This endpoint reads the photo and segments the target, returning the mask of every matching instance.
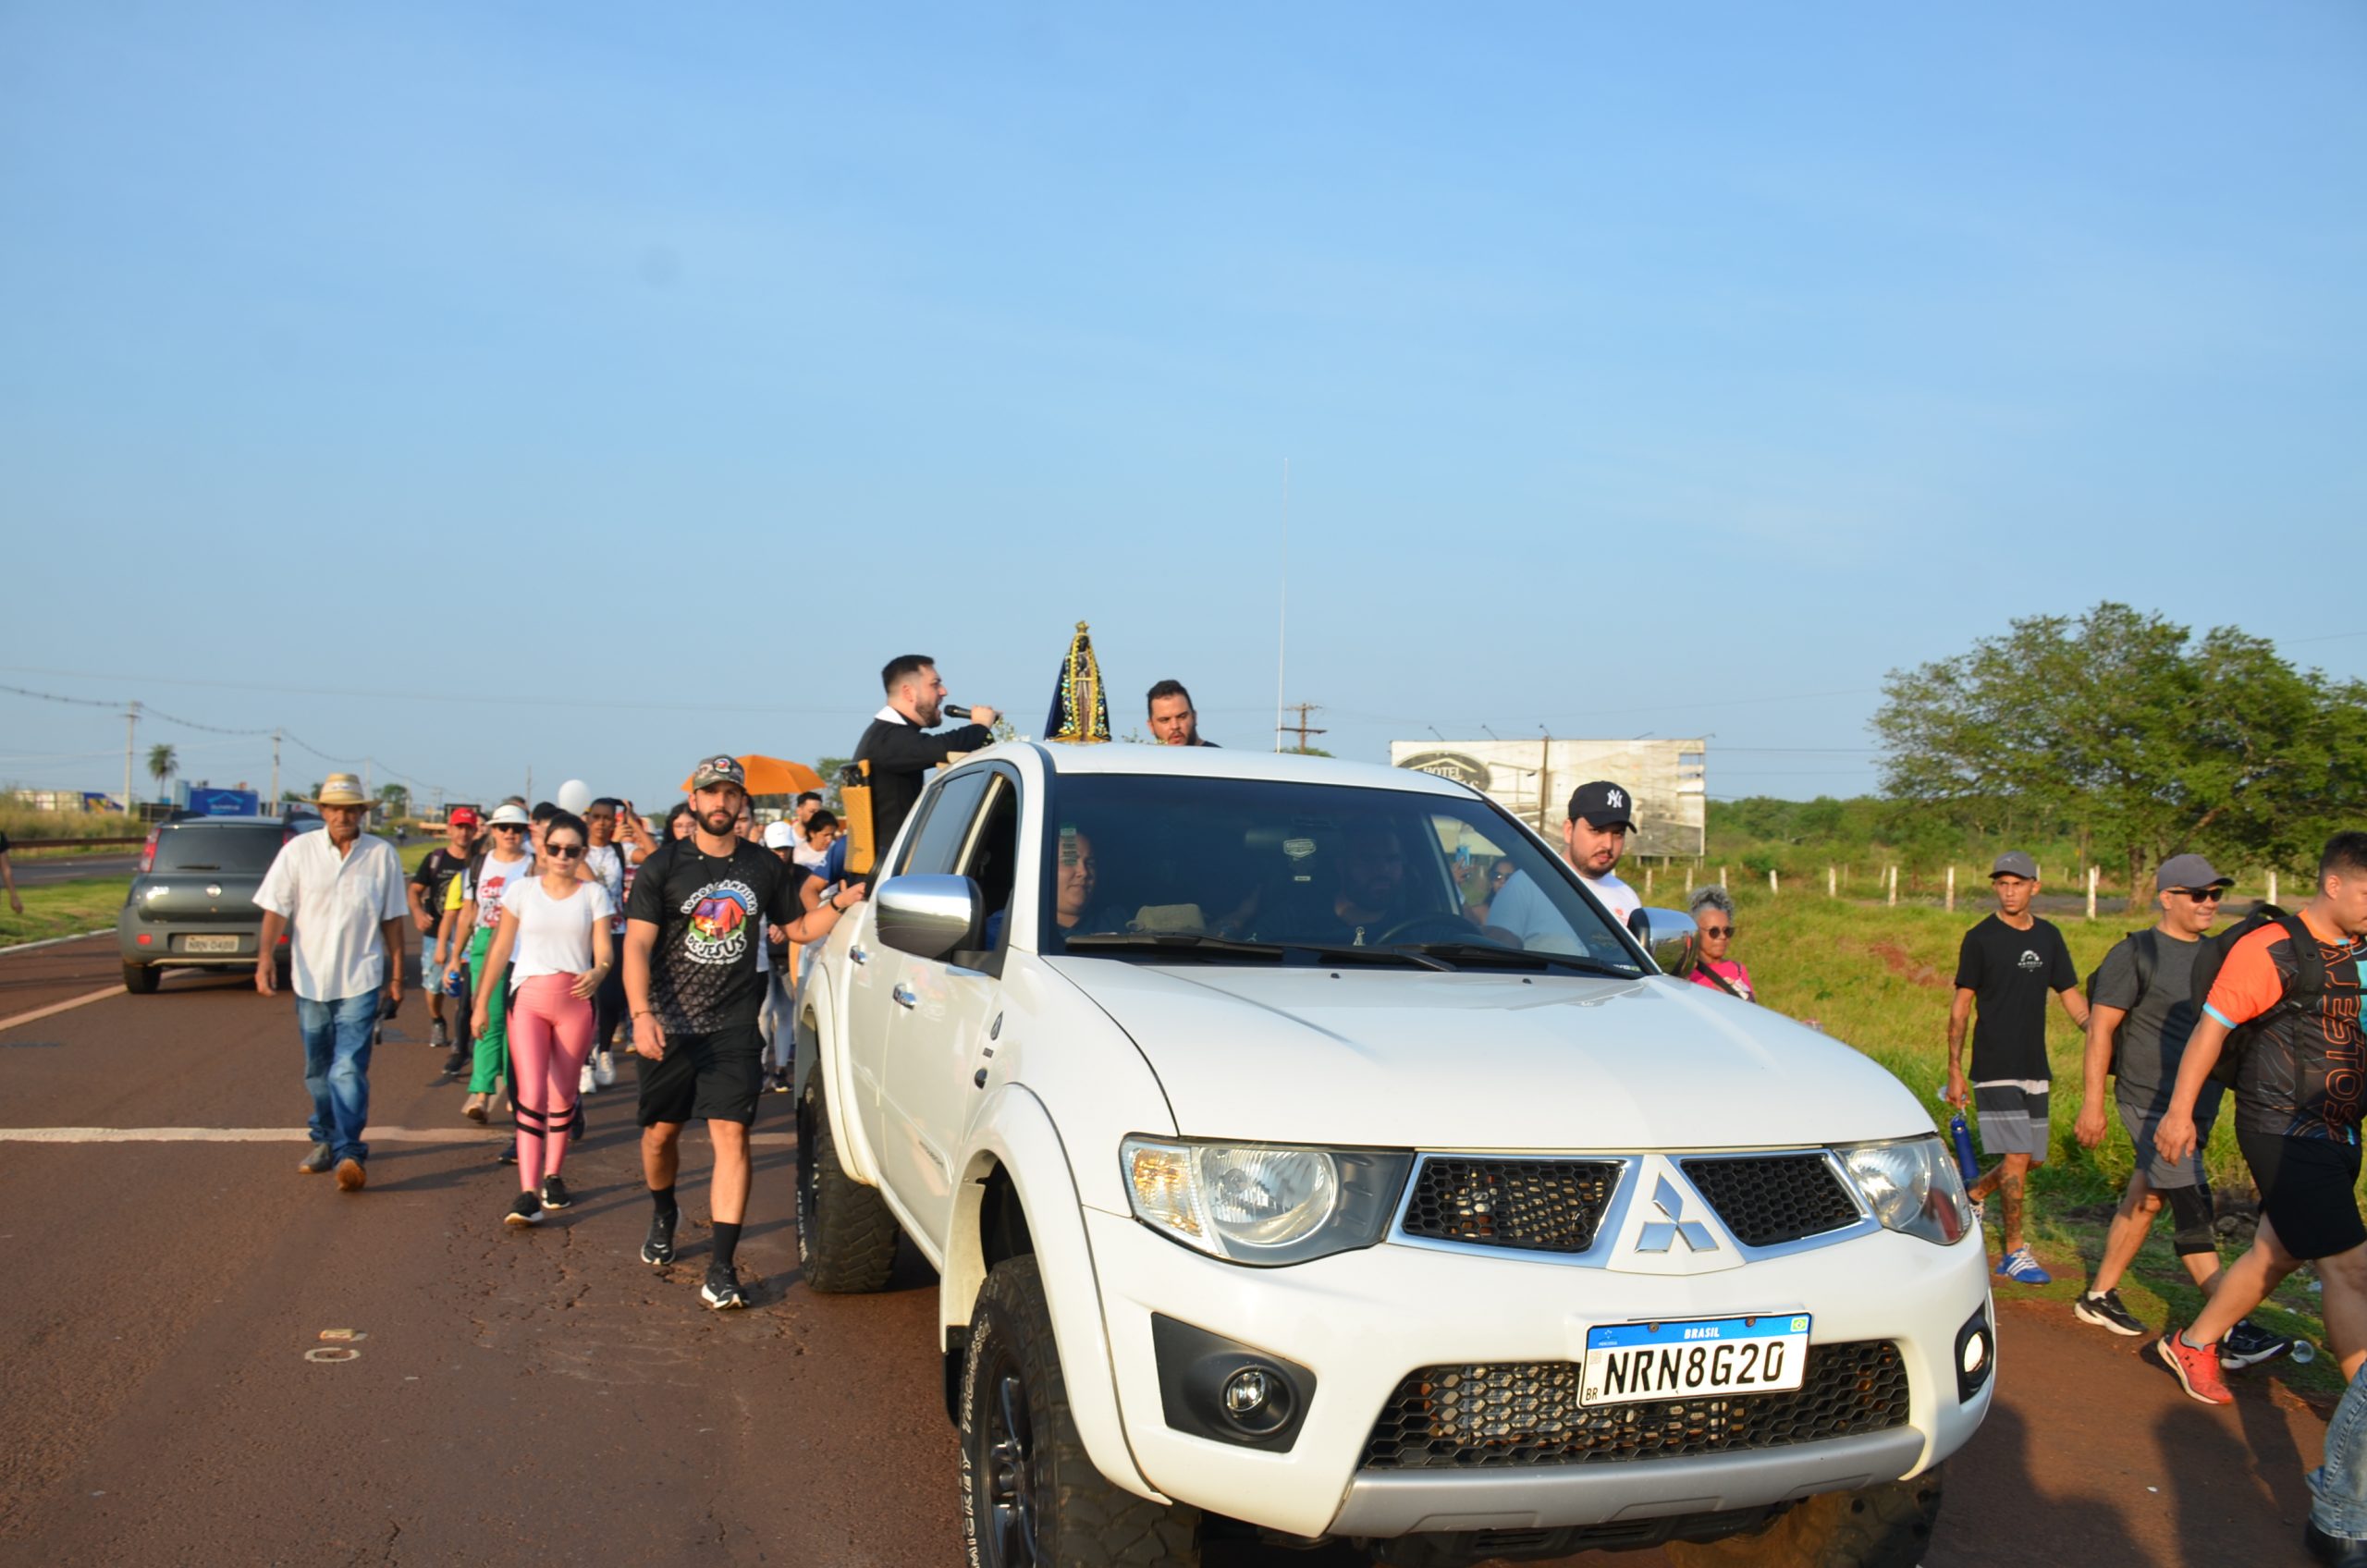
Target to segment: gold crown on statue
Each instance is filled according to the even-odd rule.
[[[1073,743],[1102,743],[1111,740],[1106,693],[1086,622],[1079,620],[1060,672],[1045,732],[1047,740]]]

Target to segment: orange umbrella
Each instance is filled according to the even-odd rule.
[[[746,791],[753,796],[788,795],[809,791],[821,791],[825,787],[824,780],[815,769],[802,763],[760,755],[743,755],[738,758],[746,772]],[[686,778],[681,786],[686,793],[691,790],[690,780]]]

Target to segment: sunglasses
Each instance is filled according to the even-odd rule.
[[[2224,901],[2225,889],[2216,888],[2196,889],[2180,888],[2172,890],[2180,896],[2198,903]]]
[[[492,830],[496,832],[521,833],[527,831],[523,826],[513,824],[496,824]]]
[[[558,844],[555,845],[546,843],[543,851],[546,857],[560,859],[571,859],[581,857],[584,852],[584,846],[578,844]]]
[[[1701,926],[1700,934],[1704,938],[1731,937],[1738,930],[1738,926],[1728,925],[1724,926]]]

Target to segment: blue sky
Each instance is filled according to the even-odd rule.
[[[326,752],[479,797],[573,775],[651,802],[713,748],[807,757],[850,750],[893,653],[936,654],[954,691],[1038,727],[1069,626],[1091,619],[1125,729],[1153,679],[1185,679],[1220,741],[1269,743],[1288,463],[1289,700],[1319,703],[1332,750],[1382,761],[1392,738],[1710,733],[1714,794],[1850,792],[1873,781],[1869,716],[1885,670],[1953,653],[2014,618],[2119,598],[2200,626],[2234,622],[2339,674],[2367,669],[2355,611],[2312,602],[2312,552],[2355,557],[2367,502],[2367,8],[2324,4],[2042,6],[9,6],[0,16],[0,504],[9,560],[0,681],[239,729],[281,726]],[[104,711],[0,692],[0,780],[53,787],[118,785],[123,724]],[[154,723],[197,778],[262,779],[268,743]]]

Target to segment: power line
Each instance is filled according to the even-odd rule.
[[[13,671],[83,680],[105,680],[374,701],[406,701],[515,706],[515,696],[443,692],[367,691],[254,682],[203,680],[11,665],[0,667]],[[792,717],[844,717],[844,706],[791,706],[759,704],[614,701],[600,697],[576,698],[538,694],[534,700],[536,707],[581,707],[617,711],[754,714]],[[86,699],[58,698],[62,701],[82,702]]]

